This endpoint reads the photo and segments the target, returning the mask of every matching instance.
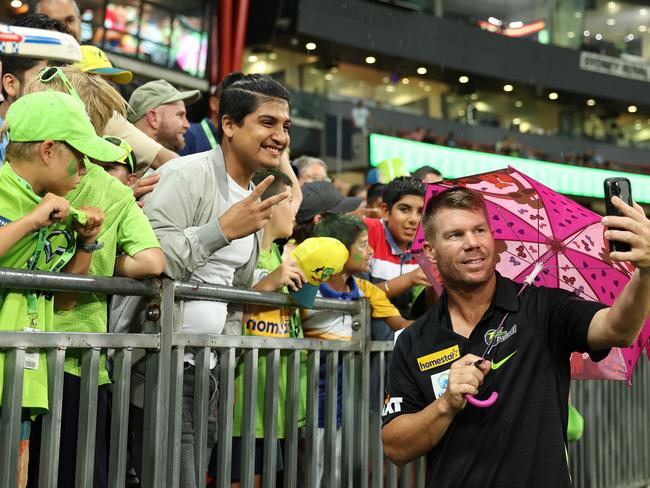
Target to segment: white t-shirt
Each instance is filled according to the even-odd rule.
[[[191,280],[206,284],[232,286],[235,269],[239,268],[250,260],[254,245],[255,233],[243,238],[234,240],[228,245],[215,252],[213,258],[207,264],[199,268],[193,273]],[[197,300],[195,301],[185,301],[183,309],[182,332],[220,334],[223,330],[227,315],[227,303],[223,302]],[[251,189],[243,189],[228,176],[229,197],[228,208],[250,195]],[[193,363],[193,355],[185,354],[185,361]]]

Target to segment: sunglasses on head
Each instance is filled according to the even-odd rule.
[[[39,74],[39,80],[44,83],[48,83],[58,76],[61,80],[66,88],[69,94],[73,96],[77,99],[83,103],[83,102],[65,74],[59,67],[49,66],[43,69]]]

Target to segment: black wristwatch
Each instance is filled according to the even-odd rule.
[[[77,244],[79,250],[86,253],[92,253],[101,249],[105,246],[104,245],[103,243],[97,240],[93,243],[89,243],[79,242]]]

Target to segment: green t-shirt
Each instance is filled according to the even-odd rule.
[[[146,249],[160,247],[150,223],[136,202],[131,189],[109,174],[102,168],[93,164],[86,164],[87,171],[75,189],[65,197],[76,207],[90,206],[102,209],[104,213],[104,223],[98,239],[105,247],[94,252],[88,274],[100,276],[113,276],[118,247],[131,256]],[[99,293],[80,293],[74,308],[68,311],[56,311],[54,318],[54,325],[57,331],[92,333],[107,333],[107,296]],[[66,372],[81,377],[81,350],[68,350],[64,368]],[[99,384],[105,384],[110,382],[105,365],[105,355],[101,355]]]
[[[46,271],[59,271],[73,256],[76,245],[76,234],[72,225],[72,219],[69,217],[63,221],[24,236],[0,258],[0,267]],[[34,292],[0,289],[0,331],[54,331],[53,321],[54,311],[53,297],[51,293],[34,291]],[[27,182],[14,173],[10,163],[5,163],[0,170],[0,228],[21,218],[33,210],[40,201]],[[22,407],[47,410],[48,406],[46,361],[44,352],[32,351],[28,350],[26,355]],[[4,353],[0,353],[0,399],[2,394],[2,383],[4,371]],[[37,256],[37,262],[33,261],[32,256]]]
[[[275,309],[269,308],[252,315],[242,329],[242,334],[269,337],[303,338],[303,333],[299,313],[294,309]],[[277,431],[277,438],[281,439],[285,438],[285,407],[287,383],[288,353],[281,353],[279,364],[279,383],[277,395],[278,408]],[[237,366],[235,374],[236,389],[235,402],[233,410],[233,436],[238,437],[242,435],[244,388],[244,365],[242,360]],[[266,362],[266,358],[260,357],[258,363],[258,380],[256,414],[256,438],[264,438],[264,406]],[[270,251],[260,250],[255,276],[256,283],[281,265],[282,260],[277,244],[272,244]],[[300,382],[298,406],[298,426],[305,426],[306,410],[306,356],[302,353],[300,369]],[[286,287],[280,291],[287,293]]]

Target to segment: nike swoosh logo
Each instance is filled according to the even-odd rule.
[[[492,370],[496,370],[499,368],[515,354],[516,354],[517,351],[515,351],[500,361],[498,362],[494,362],[491,364],[491,368]]]

